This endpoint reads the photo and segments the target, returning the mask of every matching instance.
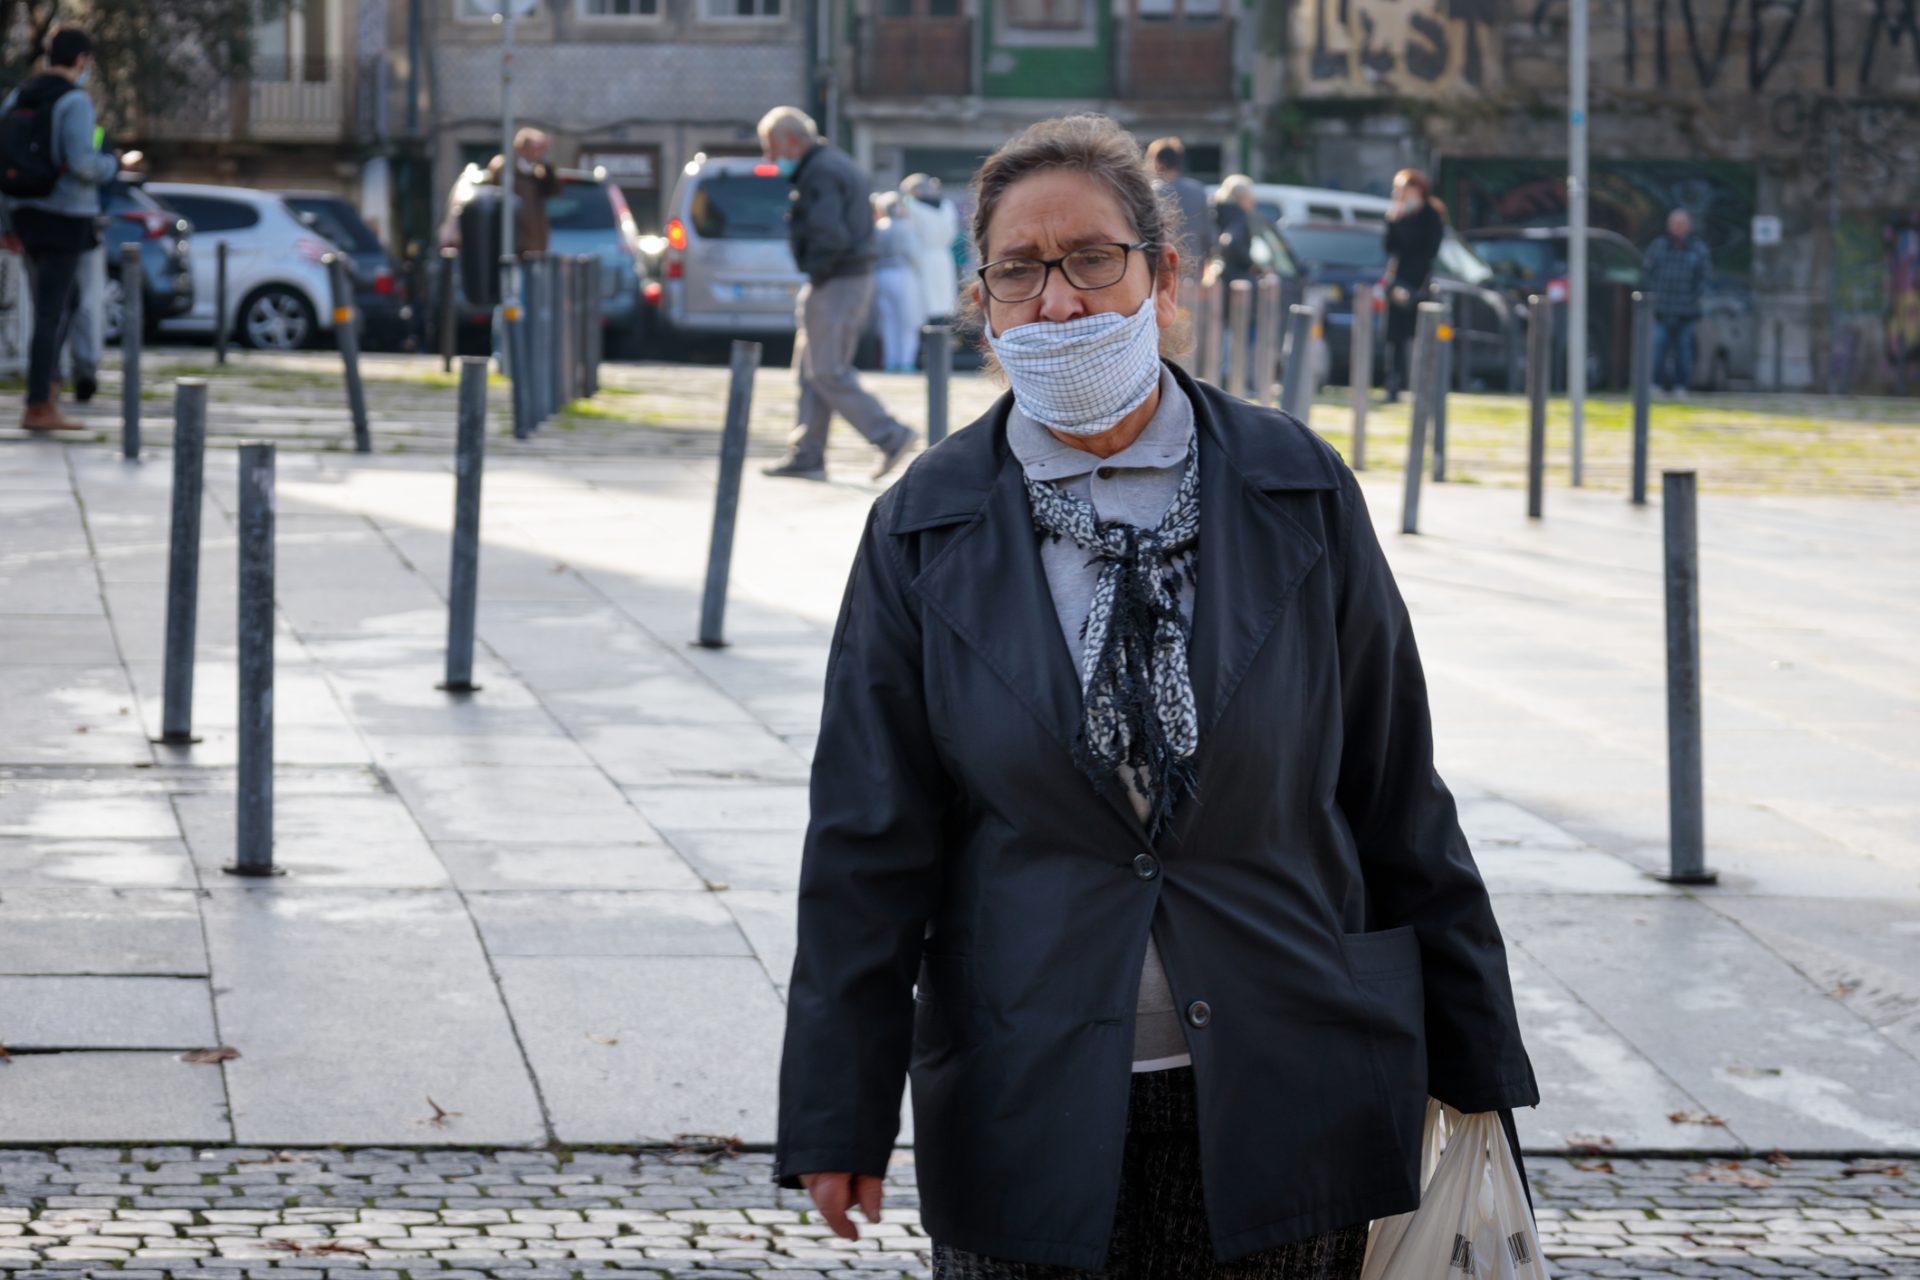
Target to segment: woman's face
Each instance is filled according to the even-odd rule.
[[[986,261],[1018,256],[1052,260],[1085,246],[1102,243],[1133,244],[1141,238],[1108,188],[1085,175],[1071,171],[1043,171],[1019,180],[1004,192],[987,230]],[[1038,322],[1058,323],[1105,312],[1135,313],[1152,293],[1157,324],[1164,330],[1176,319],[1177,252],[1169,247],[1158,251],[1159,269],[1157,279],[1145,256],[1153,250],[1130,253],[1125,276],[1109,287],[1085,291],[1075,288],[1058,268],[1050,272],[1044,291],[1035,299],[1015,304],[1000,303],[984,292],[977,277],[972,284],[974,299],[984,308],[996,336],[1021,325]]]
[[[1395,199],[1401,201],[1407,208],[1417,208],[1424,202],[1420,191],[1403,178],[1394,184],[1393,193]]]

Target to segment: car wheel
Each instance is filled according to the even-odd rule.
[[[268,285],[252,293],[241,306],[239,316],[241,341],[251,349],[289,351],[302,349],[312,342],[318,330],[316,315],[312,304],[296,290],[282,285]]]
[[[103,342],[114,345],[119,344],[123,330],[125,314],[125,293],[120,278],[116,275],[108,275],[102,295],[102,312]]]

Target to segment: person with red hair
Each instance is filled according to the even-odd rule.
[[[1381,282],[1387,301],[1387,402],[1395,402],[1408,379],[1407,350],[1415,332],[1418,304],[1426,299],[1434,262],[1445,238],[1446,207],[1433,195],[1427,175],[1415,169],[1404,169],[1395,174],[1385,233],[1388,262]]]

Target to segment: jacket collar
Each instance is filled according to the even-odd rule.
[[[961,526],[914,580],[912,589],[993,669],[1060,746],[1067,770],[1083,712],[1077,660],[1061,631],[1040,557],[1020,464],[1006,444],[1007,394],[986,415],[923,456],[900,481],[889,528],[897,536],[945,526]],[[1174,368],[1175,383],[1193,401],[1200,452],[1201,529],[1190,668],[1201,718],[1200,802],[1182,804],[1162,845],[1184,840],[1207,800],[1209,736],[1298,585],[1323,553],[1318,539],[1268,495],[1275,492],[1329,490],[1341,484],[1333,450],[1292,420],[1228,396]],[[1144,845],[1146,832],[1117,784],[1106,791],[1110,807]]]

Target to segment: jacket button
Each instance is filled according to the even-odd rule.
[[[1135,857],[1133,865],[1138,878],[1144,881],[1153,879],[1159,874],[1159,862],[1153,854],[1141,853]]]
[[[1096,475],[1099,479],[1108,480],[1113,479],[1116,473],[1116,469],[1110,466],[1103,466],[1096,469]]]
[[[1187,1018],[1190,1024],[1196,1028],[1204,1028],[1209,1025],[1211,1018],[1210,1006],[1204,1001],[1195,1001],[1188,1006],[1187,1013]]]

